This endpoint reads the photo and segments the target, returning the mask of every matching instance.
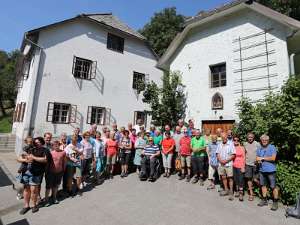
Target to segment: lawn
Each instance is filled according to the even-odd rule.
[[[0,133],[10,133],[12,128],[12,122],[11,124],[12,120],[11,115],[6,115],[8,116],[1,116],[0,119]]]

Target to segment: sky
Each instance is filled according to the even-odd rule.
[[[167,7],[176,7],[178,13],[187,16],[193,16],[202,10],[209,10],[226,3],[230,2],[230,0],[2,0],[0,8],[0,25],[1,29],[0,34],[0,50],[11,51],[20,47],[23,35],[26,31],[66,19],[71,18],[82,13],[104,13],[111,12],[132,28],[136,30],[143,27],[147,23],[148,23],[155,12],[158,12]]]

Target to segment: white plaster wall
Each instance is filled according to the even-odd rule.
[[[170,69],[182,71],[183,78],[183,82],[186,86],[187,96],[187,118],[191,118],[195,119],[196,126],[201,127],[201,120],[219,120],[220,116],[225,120],[238,120],[236,104],[242,93],[235,94],[236,90],[241,89],[240,83],[236,83],[236,80],[240,79],[240,73],[234,73],[234,70],[240,68],[240,64],[233,60],[239,57],[239,52],[234,52],[238,47],[238,43],[233,43],[233,39],[257,33],[266,28],[275,28],[267,34],[267,39],[274,39],[273,43],[269,44],[269,48],[275,50],[275,54],[269,56],[269,62],[276,62],[276,66],[270,67],[270,73],[277,73],[278,76],[270,79],[271,86],[281,86],[284,80],[288,79],[289,73],[289,63],[286,39],[287,32],[286,28],[276,23],[265,17],[251,11],[246,10],[234,15],[223,19],[191,32],[177,52],[171,61]],[[227,83],[226,87],[210,88],[210,71],[209,66],[223,62],[226,62]],[[215,111],[211,109],[211,98],[216,92],[220,92],[224,98],[224,109]],[[258,81],[244,82],[244,89],[259,88],[268,86],[267,78]],[[243,73],[244,78],[265,75],[267,74],[267,69],[263,68]],[[256,65],[266,63],[266,57],[261,57],[250,61],[245,62],[243,67],[247,67]],[[249,97],[254,101],[262,98],[267,91],[247,92],[245,96]],[[260,53],[264,50],[265,46],[263,46],[247,50],[243,52],[243,57],[254,55]],[[264,36],[260,36],[243,42],[243,47],[263,40]],[[278,87],[275,91],[279,91]]]
[[[88,106],[95,106],[111,108],[112,118],[115,118],[119,126],[127,126],[127,122],[133,122],[134,115],[134,111],[142,111],[146,109],[146,105],[142,103],[142,95],[137,96],[132,88],[133,71],[149,74],[151,80],[160,83],[161,71],[155,67],[157,61],[144,43],[133,38],[116,33],[116,34],[125,38],[124,54],[106,49],[107,30],[89,22],[83,21],[77,21],[40,31],[38,44],[44,47],[41,57],[40,68],[37,83],[37,93],[34,100],[34,109],[32,114],[34,122],[34,136],[41,135],[46,131],[50,131],[56,136],[63,132],[71,133],[74,127],[78,126],[83,130],[89,129],[90,125],[86,123],[86,119]],[[55,102],[68,103],[77,105],[77,122],[70,124],[53,124],[50,122],[46,122],[46,118],[48,102]],[[74,55],[96,61],[98,65],[96,79],[91,81],[85,80],[76,80],[73,76],[72,71],[73,57]]]

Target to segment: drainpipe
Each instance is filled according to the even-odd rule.
[[[296,75],[295,74],[295,64],[294,66],[295,62],[294,64],[294,58],[296,54],[297,53],[292,53],[290,56],[290,76]]]

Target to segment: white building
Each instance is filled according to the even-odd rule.
[[[70,134],[76,126],[84,131],[90,129],[90,124],[97,123],[99,127],[117,122],[118,126],[127,126],[128,122],[135,123],[138,118],[143,118],[146,124],[150,123],[151,118],[147,118],[147,107],[142,101],[142,95],[136,90],[137,86],[141,87],[141,81],[146,83],[149,79],[159,83],[163,72],[156,68],[157,60],[155,55],[142,35],[127,26],[111,14],[83,14],[72,18],[26,32],[22,43],[21,50],[24,54],[24,59],[20,61],[19,80],[19,86],[13,125],[13,131],[16,135],[16,151],[19,151],[23,140],[29,133],[37,137],[47,131],[51,132],[57,137],[63,132]]]
[[[262,98],[269,90],[278,91],[284,82],[290,75],[300,71],[300,58],[298,54],[300,49],[300,22],[279,13],[255,2],[239,0],[211,11],[199,14],[187,20],[182,32],[178,34],[158,63],[158,68],[182,71],[183,82],[186,86],[187,96],[187,109],[186,114],[187,118],[193,118],[197,127],[210,128],[214,132],[216,128],[229,129],[235,121],[238,121],[237,108],[236,104],[242,96],[248,97],[255,102]]]

